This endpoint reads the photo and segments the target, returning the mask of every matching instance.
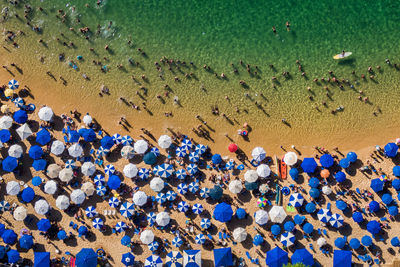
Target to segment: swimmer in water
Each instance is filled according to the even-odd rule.
[[[288,20],[286,23],[287,32],[288,31],[290,31],[290,24]]]
[[[272,30],[275,35],[277,33],[276,30],[275,26],[272,26]]]

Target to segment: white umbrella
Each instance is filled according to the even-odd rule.
[[[84,122],[87,126],[91,124],[92,122],[92,117],[87,113],[83,118],[83,124]]]
[[[142,243],[147,245],[153,242],[154,240],[154,233],[150,230],[145,230],[141,233],[140,238],[140,239]]]
[[[281,206],[273,206],[271,210],[269,212],[269,216],[272,222],[277,223],[283,223],[287,215],[283,207]]]
[[[158,192],[160,192],[164,187],[164,182],[160,177],[156,177],[152,179],[150,183],[150,187],[153,191]]]
[[[325,238],[321,237],[317,240],[317,244],[320,248],[321,247],[327,244],[327,242]]]
[[[23,150],[21,146],[17,144],[15,144],[11,146],[10,147],[8,150],[8,155],[15,158],[20,158],[22,156],[23,152]]]
[[[83,148],[77,143],[74,144],[70,147],[68,149],[69,155],[72,157],[80,157],[83,153]]]
[[[158,144],[161,148],[165,149],[169,148],[172,143],[172,138],[167,135],[162,135],[158,140]]]
[[[59,175],[60,180],[66,183],[70,182],[73,178],[73,170],[70,168],[65,168],[60,171],[58,177]]]
[[[332,189],[328,186],[323,186],[322,189],[323,194],[328,195],[332,193]]]
[[[44,215],[49,211],[50,207],[47,201],[43,199],[36,201],[34,206],[35,212],[41,215]]]
[[[32,132],[28,125],[26,123],[24,124],[18,128],[16,130],[17,134],[20,136],[21,140],[23,140],[27,138],[31,135],[32,135]]]
[[[14,181],[11,181],[7,183],[6,190],[7,194],[12,195],[16,195],[18,194],[20,190],[20,186],[18,182]]]
[[[138,172],[138,170],[135,164],[130,163],[126,165],[125,166],[123,170],[124,175],[129,178],[132,178],[136,176]]]
[[[266,154],[265,150],[261,147],[257,147],[253,149],[252,154],[253,159],[257,161],[258,162],[260,162],[265,159],[266,155]]]
[[[148,147],[148,143],[144,140],[139,140],[135,142],[134,147],[134,151],[139,154],[143,154],[147,151]]]
[[[236,228],[233,232],[233,236],[235,241],[240,242],[241,242],[245,241],[247,237],[247,233],[245,229],[241,227]]]
[[[50,164],[47,169],[47,176],[51,178],[55,178],[58,177],[59,174],[61,170],[61,167],[59,165],[52,163],[54,164]]]
[[[229,189],[232,193],[237,194],[241,192],[243,188],[242,182],[239,180],[232,180],[229,184]]]
[[[68,208],[70,204],[70,201],[68,197],[64,195],[61,195],[57,197],[56,202],[56,207],[62,210],[64,210]]]
[[[255,222],[260,225],[264,225],[268,222],[269,218],[268,213],[264,210],[257,210],[254,215],[255,218]]]
[[[156,223],[160,226],[162,227],[168,225],[170,222],[170,216],[167,211],[166,213],[165,211],[163,212],[161,212],[157,214],[156,219]]]
[[[265,178],[267,177],[271,174],[271,170],[269,166],[265,164],[262,164],[257,167],[257,172],[258,176],[263,177],[261,178]]]
[[[147,195],[142,191],[137,191],[133,196],[133,200],[134,204],[138,206],[142,206],[146,204],[147,200]]]
[[[83,203],[85,199],[85,193],[80,189],[75,189],[75,191],[74,189],[70,195],[71,199],[71,200],[73,203],[78,204],[78,205]]]
[[[57,184],[54,180],[50,180],[46,182],[44,186],[44,192],[51,195],[55,194],[55,193],[57,190]]]
[[[95,189],[94,185],[90,182],[86,182],[82,185],[81,189],[85,194],[87,196],[92,196],[94,194],[95,190]]]
[[[83,163],[81,167],[81,171],[85,176],[89,176],[93,175],[96,171],[96,167],[92,162],[88,161],[88,162]]]
[[[10,116],[4,116],[0,118],[0,129],[8,129],[12,126],[13,120]]]
[[[121,157],[127,159],[132,159],[134,156],[134,148],[131,146],[124,146],[121,150]]]
[[[52,109],[50,107],[46,106],[44,107],[43,107],[39,110],[38,115],[41,120],[46,121],[50,121],[52,118],[54,114]]]
[[[248,170],[244,175],[245,180],[248,182],[252,183],[257,181],[259,176],[258,175],[256,171],[254,170]]]
[[[64,143],[58,140],[57,140],[53,141],[53,142],[51,146],[51,153],[53,153],[55,155],[60,155],[64,152],[65,148],[65,147]]]
[[[25,207],[21,206],[20,206],[16,208],[13,213],[13,216],[16,221],[23,221],[27,216],[27,211]]]
[[[296,164],[298,160],[297,155],[295,152],[289,152],[287,153],[286,153],[283,160],[288,166],[292,166]]]

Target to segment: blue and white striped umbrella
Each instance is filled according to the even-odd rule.
[[[70,159],[66,161],[65,164],[65,168],[69,168],[72,169],[76,168],[76,164],[74,160]]]
[[[157,175],[163,178],[167,178],[171,176],[174,171],[173,166],[170,164],[165,164],[165,163],[158,166],[158,170]]]
[[[188,187],[186,183],[180,183],[177,188],[178,192],[178,193],[183,195],[187,193],[188,191]]]
[[[158,249],[159,245],[160,244],[156,241],[151,242],[153,243],[148,244],[148,247],[150,251],[154,252]]]
[[[96,186],[105,185],[105,177],[103,175],[99,174],[94,177],[94,182]]]
[[[150,212],[149,214],[148,212],[147,219],[148,223],[152,225],[156,222],[156,213],[154,212]]]
[[[127,218],[130,218],[133,214],[135,209],[134,208],[134,204],[129,202],[125,202],[121,205],[120,210],[121,215]]]
[[[233,170],[235,166],[235,162],[233,161],[228,161],[225,166],[227,170]]]
[[[101,185],[96,187],[96,191],[97,195],[102,196],[104,196],[106,194],[107,190],[105,186]]]
[[[206,152],[207,148],[207,146],[200,144],[198,144],[197,146],[196,144],[195,151],[198,155],[202,155]]]
[[[154,175],[158,175],[159,165],[156,165],[153,169],[153,173]]]
[[[343,219],[342,215],[335,213],[334,215],[333,213],[329,221],[329,223],[333,226],[331,227],[339,228],[343,225],[344,221],[344,217]]]
[[[199,183],[194,181],[190,183],[188,188],[191,193],[196,193],[199,189]]]
[[[166,267],[183,267],[183,254],[178,251],[171,251],[167,254],[166,261]]]
[[[304,201],[304,197],[299,193],[294,193],[290,195],[289,201],[289,205],[291,205],[293,207],[300,207],[302,206]]]
[[[127,227],[126,223],[122,221],[119,221],[115,226],[115,230],[119,233],[126,231]]]
[[[193,145],[191,141],[188,139],[184,139],[181,144],[181,147],[188,151],[192,149]]]
[[[167,191],[166,195],[166,199],[169,201],[174,201],[176,199],[177,195],[174,191],[170,190],[168,191]]]
[[[178,169],[175,173],[176,177],[181,180],[183,180],[187,177],[187,173],[185,169]]]
[[[200,191],[200,196],[203,198],[207,198],[209,197],[210,189],[205,187],[203,188],[201,188]]]
[[[0,201],[0,211],[5,212],[3,211],[8,211],[10,209],[10,205],[7,201],[3,200],[4,201]]]
[[[101,146],[100,146],[97,151],[96,154],[98,156],[103,157],[107,155],[110,151],[110,150],[105,148]]]
[[[204,235],[205,234],[198,234],[197,236],[196,234],[195,240],[196,244],[204,244],[206,239]]]
[[[206,218],[202,218],[201,222],[200,223],[201,228],[206,229],[210,228],[211,227],[211,223],[210,219]]]
[[[131,136],[127,135],[126,135],[122,137],[122,144],[125,146],[134,144],[133,143],[133,138]]]
[[[165,203],[167,199],[166,200],[166,196],[165,194],[160,192],[161,193],[158,193],[156,197],[156,201],[160,204],[164,204]]]
[[[109,176],[115,173],[116,170],[114,166],[115,165],[109,164],[105,166],[104,170],[107,176],[108,174]]]
[[[204,209],[202,205],[199,203],[195,203],[192,208],[193,213],[199,215],[197,214],[201,214],[202,213]]]
[[[286,247],[289,247],[293,245],[295,241],[295,237],[293,233],[291,232],[286,232],[282,234],[281,233],[281,237],[280,240],[282,244]]]
[[[188,211],[190,207],[188,203],[184,201],[180,201],[182,202],[179,202],[178,206],[178,210],[181,212],[186,212]]]
[[[8,87],[13,90],[17,89],[19,86],[19,82],[17,80],[13,79],[8,82]]]
[[[178,248],[183,244],[183,242],[181,238],[177,236],[172,240],[172,245]]]
[[[138,174],[139,178],[143,180],[147,180],[149,178],[150,174],[150,170],[146,168],[140,168],[138,172]]]
[[[97,217],[97,218],[94,219],[92,223],[93,227],[98,230],[99,230],[103,227],[104,223],[102,219]]]
[[[189,160],[194,163],[197,163],[200,159],[200,158],[199,154],[195,152],[191,152],[189,155]]]
[[[330,210],[326,209],[320,209],[317,214],[318,219],[322,222],[324,223],[328,223],[332,216],[332,214]]]
[[[123,140],[121,135],[117,133],[113,135],[112,138],[114,142],[116,145],[121,144],[122,140]]]
[[[111,197],[108,202],[110,207],[115,208],[117,208],[118,207],[120,203],[119,199],[115,197]]]
[[[152,147],[154,148],[151,148],[150,152],[153,153],[157,158],[160,154],[160,152],[158,148],[156,147]]]
[[[194,175],[198,172],[198,166],[195,164],[190,164],[187,166],[187,170],[189,174],[189,175],[193,176]]]
[[[187,150],[185,148],[181,147],[177,147],[176,150],[176,156],[178,157],[182,157],[182,158],[186,156],[187,154]]]
[[[85,211],[87,217],[91,218],[97,215],[97,211],[96,211],[95,207],[92,206],[88,206]]]
[[[20,97],[18,97],[14,99],[13,102],[14,103],[16,107],[20,108],[24,106],[24,104],[25,104],[23,99]]]
[[[163,263],[161,258],[158,256],[154,254],[153,254],[147,258],[144,264],[144,267],[163,267]]]

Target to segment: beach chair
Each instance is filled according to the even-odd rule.
[[[212,242],[213,240],[213,236],[212,235],[208,233],[207,236]]]
[[[79,227],[78,226],[77,224],[74,224],[72,228],[75,230]]]
[[[70,220],[69,227],[71,227],[75,224],[73,223],[75,222],[71,221]]]
[[[321,229],[319,227],[317,230],[319,235],[323,234],[321,233]]]
[[[245,253],[248,259],[252,260],[252,257],[251,257],[249,252],[247,250],[246,253]]]
[[[331,203],[328,203],[327,205],[327,209],[330,210],[331,208]]]
[[[323,233],[326,237],[327,235],[327,230],[325,229],[323,229]]]
[[[69,143],[67,136],[64,136],[64,141],[65,143]]]
[[[112,211],[112,216],[116,216],[116,210],[112,210],[111,213]]]
[[[219,239],[223,240],[221,239],[223,239],[223,235],[222,232],[219,232],[218,235]]]

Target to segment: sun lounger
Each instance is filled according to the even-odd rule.
[[[323,229],[323,234],[327,236],[327,230],[325,229]]]

